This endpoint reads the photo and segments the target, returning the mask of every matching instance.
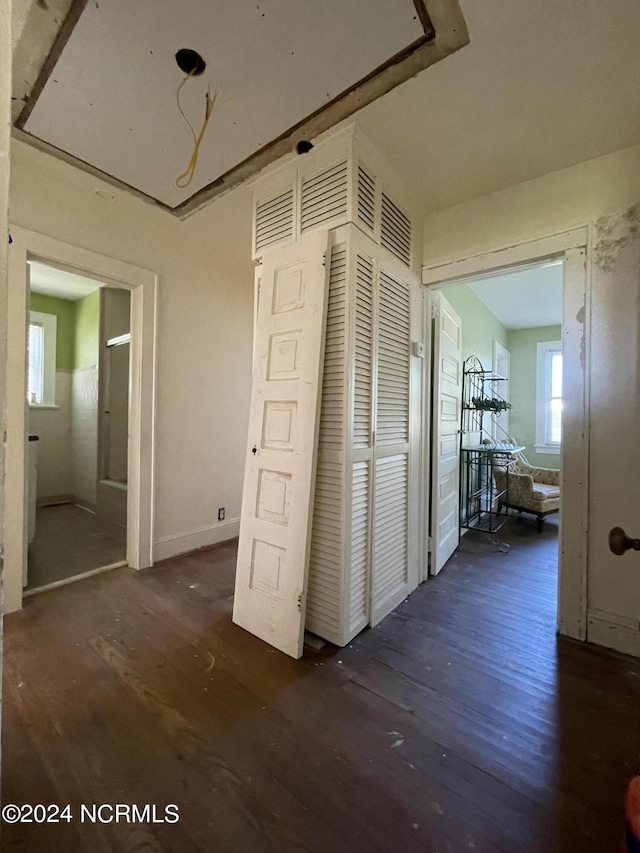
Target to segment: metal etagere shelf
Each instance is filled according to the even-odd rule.
[[[497,387],[507,379],[483,368],[477,356],[471,356],[463,363],[461,430],[460,525],[464,528],[477,530],[496,535],[508,517],[498,512],[502,503],[508,504],[508,472],[516,463],[515,454],[525,448],[515,446],[505,440],[510,438],[497,422],[501,407],[505,406],[504,397],[498,394]],[[501,490],[497,489],[493,475],[494,465],[506,470],[506,487]],[[487,419],[490,425],[487,430]]]

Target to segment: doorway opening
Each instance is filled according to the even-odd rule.
[[[127,548],[127,498],[129,438],[131,295],[128,291],[43,262],[33,260],[29,262],[29,289],[27,394],[29,446],[28,509],[28,544],[23,583],[25,596],[93,573],[126,564]]]
[[[465,560],[483,559],[498,552],[506,554],[513,548],[512,559],[522,564],[530,561],[533,579],[535,566],[543,564],[554,573],[553,587],[557,581],[562,476],[561,457],[563,438],[563,257],[558,257],[461,279],[434,287],[432,406],[433,443],[432,486],[432,541],[430,574],[437,574],[454,554]]]

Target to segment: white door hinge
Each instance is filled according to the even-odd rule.
[[[431,315],[434,320],[440,316],[440,305],[435,302],[432,303],[431,311]]]

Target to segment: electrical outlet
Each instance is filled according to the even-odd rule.
[[[225,509],[226,508],[222,507],[218,509],[218,520],[221,521],[225,520]]]

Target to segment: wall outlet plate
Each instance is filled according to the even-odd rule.
[[[225,508],[223,507],[218,509],[218,521],[222,521],[225,520]]]

